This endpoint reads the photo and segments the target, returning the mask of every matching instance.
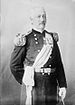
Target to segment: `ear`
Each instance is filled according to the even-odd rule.
[[[57,32],[56,34],[54,31],[53,36],[53,37],[57,43],[59,41],[59,37]]]

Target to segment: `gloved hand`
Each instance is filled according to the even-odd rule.
[[[62,101],[63,101],[66,95],[66,88],[64,87],[60,88],[59,89],[59,96],[60,96]]]

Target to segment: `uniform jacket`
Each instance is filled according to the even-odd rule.
[[[38,32],[34,30],[31,31],[33,32],[31,32],[26,36],[24,37],[26,37],[26,41],[25,45],[21,46],[15,46],[14,50],[13,51],[11,56],[10,67],[12,73],[17,81],[21,84],[22,84],[22,80],[24,72],[24,63],[27,67],[27,65],[29,66],[33,65],[34,62],[37,55],[40,51],[42,49],[43,43],[43,38],[45,37],[45,33],[47,33],[51,35],[53,39],[53,48],[52,53],[48,60],[44,66],[44,68],[55,68],[55,73],[54,73],[52,77],[51,75],[52,80],[51,78],[51,83],[54,83],[56,86],[57,84],[61,87],[67,87],[65,75],[63,64],[62,62],[60,53],[58,45],[56,40],[54,39],[53,34],[52,32],[48,32],[45,30],[44,29],[43,33]]]

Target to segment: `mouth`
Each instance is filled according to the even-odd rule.
[[[38,24],[40,25],[45,25],[45,22],[41,22],[41,23]]]

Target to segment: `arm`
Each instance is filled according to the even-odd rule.
[[[67,88],[67,84],[66,80],[65,73],[62,61],[60,51],[58,46],[56,42],[56,48],[57,60],[57,78],[59,85],[60,88],[63,87]]]
[[[15,46],[15,47],[11,55],[10,66],[11,71],[17,81],[21,84],[22,83],[22,79],[24,72],[24,68],[23,70],[24,66],[23,63],[25,58],[26,52],[25,46]]]
[[[65,74],[64,68],[62,62],[60,53],[58,45],[56,43],[56,49],[57,53],[56,51],[57,57],[57,79],[59,86],[59,95],[61,98],[62,102],[65,102],[63,101],[66,95],[66,91],[67,85]]]

